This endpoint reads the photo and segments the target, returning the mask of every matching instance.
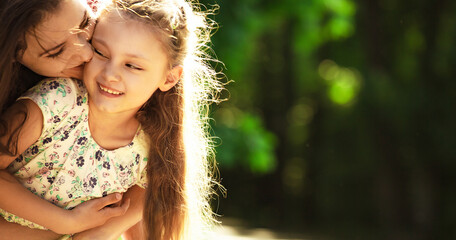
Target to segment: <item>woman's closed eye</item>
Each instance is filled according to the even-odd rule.
[[[57,52],[53,53],[50,53],[45,57],[50,58],[56,58],[61,55],[64,51],[65,50],[64,47],[61,47]]]

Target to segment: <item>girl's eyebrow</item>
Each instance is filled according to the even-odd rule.
[[[134,58],[147,61],[149,60],[145,57],[141,55],[126,53],[128,54],[123,54],[126,56],[132,58]],[[92,42],[96,42],[106,47],[109,45],[103,40],[99,38],[95,37],[93,37],[92,40]]]

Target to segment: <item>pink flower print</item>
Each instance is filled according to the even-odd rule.
[[[76,130],[76,133],[75,131],[74,136],[79,136],[81,131],[82,130],[77,129],[79,130]]]
[[[58,153],[54,151],[50,156],[50,160],[53,161],[54,159],[58,159],[59,157]]]
[[[57,192],[59,191],[59,187],[54,187],[53,190]]]
[[[102,183],[101,190],[103,191],[107,191],[105,190],[111,186],[111,184],[107,181],[105,181],[103,185]]]
[[[49,169],[46,167],[44,167],[40,169],[38,173],[41,175],[43,175],[47,174],[46,177],[49,173]]]
[[[73,145],[73,150],[71,151],[78,152],[80,146],[78,145]]]
[[[125,187],[128,186],[128,179],[126,178],[122,179],[121,180],[121,185]]]
[[[75,171],[73,170],[68,170],[68,174],[72,177],[76,176],[75,175]]]
[[[98,9],[98,0],[87,0],[88,5],[89,5],[94,13],[96,13]]]
[[[65,182],[65,178],[63,177],[59,177],[59,178],[56,184],[59,185],[63,185]]]
[[[70,87],[69,86],[65,86],[65,89],[68,94],[70,94],[72,91]]]
[[[125,178],[127,176],[127,172],[122,172],[118,175],[122,178]]]
[[[106,189],[108,187],[104,184],[102,185],[101,186],[101,191],[103,191],[103,193]]]
[[[26,182],[28,184],[32,184],[33,182],[33,181],[32,177],[29,177]]]
[[[52,196],[49,200],[51,202],[55,204],[58,203],[59,200],[58,200],[56,196]]]
[[[50,171],[47,171],[43,173],[42,175],[43,179],[45,177],[46,178],[50,175]]]
[[[103,172],[102,176],[104,177],[102,178],[106,178],[110,176],[111,175],[107,172]]]

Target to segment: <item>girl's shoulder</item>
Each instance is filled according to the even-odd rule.
[[[80,114],[85,111],[87,100],[87,94],[82,82],[81,81],[69,78],[49,78],[41,81],[36,85],[21,96],[18,100],[31,100],[39,107],[43,115],[44,129],[52,128],[56,127],[56,123],[60,122],[66,117]]]
[[[83,98],[87,95],[85,87],[81,81],[70,78],[48,78],[41,81],[36,85],[23,94],[19,99],[31,99],[39,105],[43,104],[49,107],[56,107],[64,105],[69,106],[77,104],[77,105],[81,105]]]
[[[64,91],[68,93],[72,93],[73,92],[77,93],[83,91],[84,93],[85,89],[85,88],[82,81],[80,80],[75,79],[71,78],[63,78],[59,77],[61,78],[48,78],[44,79],[34,86],[31,90],[38,91],[42,94],[56,93]]]

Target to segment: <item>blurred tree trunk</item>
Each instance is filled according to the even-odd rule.
[[[278,225],[285,220],[287,212],[290,206],[285,207],[286,203],[283,182],[283,174],[284,164],[291,156],[293,149],[288,148],[290,145],[287,136],[287,114],[295,99],[294,92],[292,88],[293,74],[291,59],[293,59],[291,41],[292,43],[292,33],[293,23],[289,21],[284,22],[279,31],[267,33],[263,38],[261,42],[262,48],[260,56],[260,65],[264,67],[258,78],[260,81],[258,85],[260,96],[260,104],[267,129],[269,129],[276,134],[278,142],[276,153],[277,159],[277,165],[274,173],[266,176],[260,186],[264,193],[274,193],[268,196],[270,208],[274,210],[276,224]]]
[[[371,134],[377,154],[376,159],[378,159],[377,186],[377,197],[379,223],[382,225],[388,235],[387,239],[400,239],[404,237],[400,233],[410,229],[410,208],[408,196],[407,185],[408,178],[399,150],[400,143],[397,136],[391,127],[392,123],[390,117],[379,108],[378,103],[368,98],[361,100],[361,104],[366,112],[367,118],[370,125]],[[391,33],[391,26],[385,26],[385,20],[377,0],[373,0],[360,3],[359,26],[359,31],[364,34],[364,43],[367,61],[367,68],[374,72],[391,72],[390,64],[389,60],[394,50],[388,47],[394,44],[397,39],[387,37],[398,36]],[[389,32],[388,36],[384,35]],[[395,81],[394,78],[390,81]]]

